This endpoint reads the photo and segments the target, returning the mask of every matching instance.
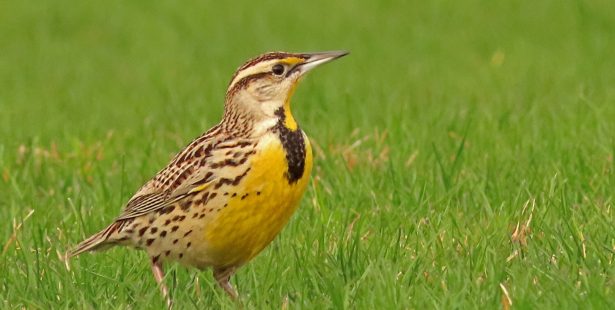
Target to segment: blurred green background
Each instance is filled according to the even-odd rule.
[[[164,304],[149,273],[145,254],[123,249],[78,258],[67,265],[59,258],[66,249],[111,221],[131,194],[168,161],[173,154],[220,119],[226,86],[234,70],[247,59],[267,51],[349,50],[352,54],[311,73],[300,86],[293,100],[294,115],[315,144],[317,157],[312,184],[293,220],[271,247],[240,271],[235,279],[245,308],[507,308],[613,307],[615,235],[613,211],[615,132],[615,1],[311,1],[307,2],[121,1],[89,2],[61,1],[32,2],[0,1],[0,220],[0,308],[161,308]],[[178,308],[237,308],[216,288],[209,274],[170,265],[169,278]]]

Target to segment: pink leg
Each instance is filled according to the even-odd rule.
[[[162,266],[162,264],[155,259],[153,257],[151,260],[151,266],[153,274],[157,283],[161,290],[162,294],[165,299],[166,300],[168,309],[172,309],[172,302],[169,296],[169,292],[167,287],[163,281],[164,276],[164,272]]]
[[[230,278],[235,272],[236,268],[232,267],[227,268],[215,268],[213,271],[213,275],[217,282],[232,299],[235,300],[239,297],[237,292],[230,283]]]

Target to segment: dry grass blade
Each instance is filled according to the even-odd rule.
[[[11,235],[5,244],[3,248],[2,254],[5,254],[8,250],[8,249],[11,245],[13,243],[17,241],[17,235],[20,230],[25,222],[27,220],[31,217],[35,210],[31,209],[25,217],[17,224],[17,223],[15,219],[13,219],[13,231]]]
[[[512,300],[509,293],[507,289],[502,282],[499,285],[502,291],[502,296],[501,300],[502,308],[506,310],[510,309],[513,304]]]

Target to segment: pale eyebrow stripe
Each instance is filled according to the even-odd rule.
[[[278,63],[278,59],[274,59],[272,60],[260,63],[247,67],[242,70],[240,69],[231,81],[228,87],[229,92],[233,88],[236,83],[245,77],[256,74],[266,72],[270,72],[269,67],[276,63]]]

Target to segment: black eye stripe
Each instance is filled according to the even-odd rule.
[[[270,72],[259,72],[261,73],[257,73],[250,75],[246,76],[237,81],[231,89],[229,89],[227,93],[231,94],[236,92],[240,89],[244,88],[248,85],[253,81],[264,77],[269,76],[273,73]]]

